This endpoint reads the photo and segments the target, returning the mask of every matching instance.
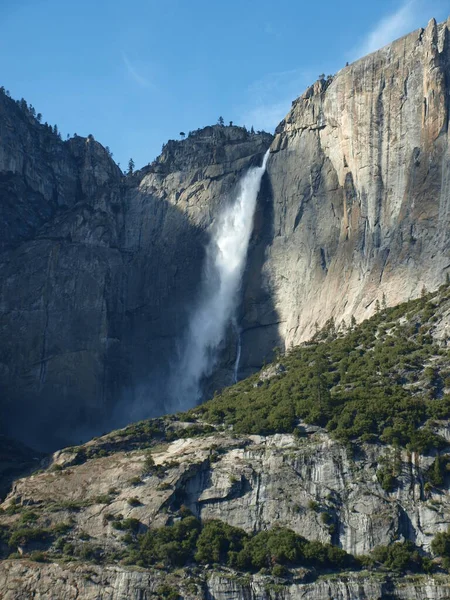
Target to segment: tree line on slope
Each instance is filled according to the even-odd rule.
[[[58,557],[68,561],[77,560],[101,563],[120,562],[125,565],[135,565],[145,568],[153,567],[171,569],[195,564],[225,566],[238,571],[252,573],[258,572],[284,578],[289,576],[290,569],[302,567],[318,573],[334,571],[385,568],[390,571],[403,572],[433,572],[438,565],[428,557],[422,556],[411,541],[376,547],[370,555],[355,557],[336,546],[318,541],[310,541],[286,527],[276,526],[269,530],[251,534],[217,519],[203,522],[196,518],[188,509],[182,507],[169,525],[141,532],[141,523],[135,518],[122,519],[105,513],[105,520],[122,535],[123,549],[109,551],[90,542],[90,535],[77,531],[78,543],[69,542],[69,536],[75,522],[61,523],[51,528],[43,528],[36,525],[37,515],[29,510],[25,511],[14,528],[2,527],[0,531],[0,540],[12,550],[20,546],[24,555],[38,561],[53,560]],[[433,553],[443,558],[443,564],[447,569],[450,565],[450,533],[437,533],[432,544]],[[27,553],[27,548],[37,545],[41,548]],[[21,558],[22,554],[13,554],[9,558]]]
[[[264,434],[301,432],[298,428],[299,421],[324,427],[336,438],[344,442],[355,440],[370,442],[379,441],[421,452],[442,448],[447,443],[433,431],[433,421],[450,417],[450,395],[445,392],[450,386],[449,351],[444,344],[438,344],[431,335],[431,330],[437,319],[436,313],[450,300],[450,287],[446,284],[437,292],[392,308],[381,309],[370,319],[357,326],[338,328],[331,319],[311,342],[290,350],[282,359],[284,370],[275,377],[261,381],[257,374],[225,390],[211,400],[189,411],[186,417],[204,422],[231,426],[236,433]]]

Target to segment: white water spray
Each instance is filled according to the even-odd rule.
[[[179,370],[173,383],[176,410],[186,409],[196,404],[201,397],[200,384],[203,377],[210,375],[215,364],[219,347],[224,338],[226,329],[236,310],[239,291],[253,225],[253,218],[258,194],[269,154],[269,149],[264,157],[262,166],[250,169],[241,179],[235,199],[219,216],[206,251],[206,266],[202,283],[201,301],[191,318]],[[239,364],[239,356],[235,366],[235,378]],[[240,339],[237,352],[240,356]]]

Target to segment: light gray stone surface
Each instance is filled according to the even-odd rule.
[[[450,265],[449,242],[450,156],[448,132],[450,52],[449,31],[450,21],[437,25],[433,19],[424,30],[418,30],[339,71],[331,83],[319,80],[294,102],[291,111],[277,129],[268,164],[268,183],[261,209],[273,225],[265,238],[264,257],[261,269],[275,312],[273,328],[287,347],[311,336],[316,322],[321,326],[332,316],[339,322],[344,319],[348,322],[353,314],[359,321],[373,314],[376,299],[382,300],[384,293],[389,306],[419,295],[423,285],[432,290],[444,281]],[[248,310],[248,334],[242,337],[249,356],[252,352],[254,318]]]

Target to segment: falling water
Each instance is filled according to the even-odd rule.
[[[241,178],[234,201],[224,209],[218,218],[206,250],[206,265],[201,288],[200,303],[192,315],[180,363],[172,385],[174,398],[172,409],[176,410],[189,408],[197,403],[201,397],[200,384],[203,377],[210,375],[215,364],[219,347],[224,338],[227,326],[235,313],[238,300],[238,294],[245,265],[249,241],[252,231],[253,219],[257,198],[269,154],[267,150],[261,167],[252,168]],[[235,374],[238,365],[236,361]],[[238,349],[240,354],[240,341]]]
[[[238,381],[239,367],[241,356],[241,350],[242,346],[241,339],[241,333],[239,329],[237,329],[237,341],[236,358],[234,368],[234,376],[233,380],[236,384]]]

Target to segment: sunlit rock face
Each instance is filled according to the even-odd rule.
[[[287,346],[308,338],[314,330],[314,323],[321,325],[332,316],[338,321],[354,316],[359,320],[372,315],[377,298],[381,302],[384,293],[388,304],[395,304],[405,299],[419,295],[423,286],[432,289],[444,281],[450,265],[449,239],[450,157],[448,128],[450,60],[449,22],[437,25],[433,19],[424,30],[419,30],[341,70],[331,81],[318,81],[294,102],[291,111],[277,129],[268,166],[268,180],[264,206],[272,227],[264,233],[265,252],[262,270],[275,312],[259,303],[260,315],[273,314],[260,324],[266,326],[261,335],[268,336],[267,324],[272,323],[272,332],[278,331]],[[255,337],[254,324],[250,308],[247,347],[244,340],[243,361],[250,354]]]

